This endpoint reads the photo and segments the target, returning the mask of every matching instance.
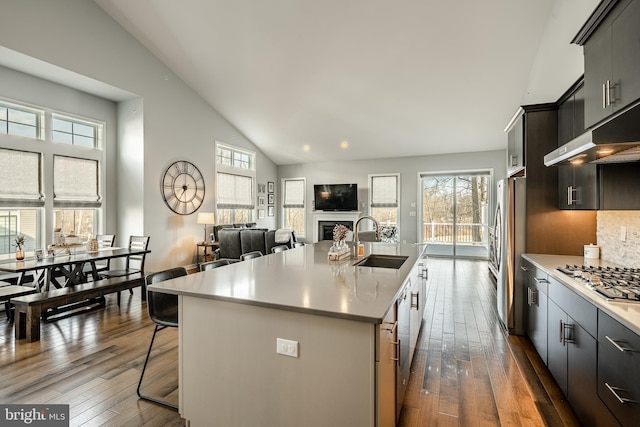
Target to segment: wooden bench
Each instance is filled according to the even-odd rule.
[[[8,320],[13,318],[11,308],[10,300],[13,298],[36,293],[38,290],[34,287],[27,286],[11,285],[4,282],[0,282],[4,284],[0,287],[0,302],[5,302],[5,309]]]
[[[102,298],[98,301],[104,306],[104,295],[116,292],[118,293],[118,305],[120,305],[120,291],[131,290],[137,286],[142,286],[142,298],[146,300],[146,288],[144,284],[144,276],[141,272],[125,276],[117,277],[90,282],[77,285],[14,298],[10,301],[15,307],[15,339],[27,338],[27,342],[39,341],[40,337],[40,319],[47,316],[47,310],[57,309],[93,299]]]

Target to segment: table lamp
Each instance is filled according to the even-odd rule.
[[[204,243],[208,242],[206,229],[207,225],[215,223],[214,214],[213,212],[199,212],[197,216],[197,224],[203,224],[204,226],[204,238],[203,243]]]

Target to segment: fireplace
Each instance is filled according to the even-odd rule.
[[[337,220],[327,221],[322,220],[318,222],[318,241],[327,240],[333,240],[333,230],[336,224],[341,224],[345,226],[350,230],[353,230],[353,221],[335,221]]]
[[[333,239],[333,229],[336,224],[343,224],[352,231],[356,222],[360,216],[361,212],[355,211],[326,212],[320,211],[315,211],[313,214],[313,234],[309,235],[314,239],[314,242]]]

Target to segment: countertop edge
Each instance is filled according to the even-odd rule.
[[[602,311],[638,335],[640,335],[640,324],[624,314],[622,309],[630,305],[637,307],[640,314],[640,303],[628,302],[616,302],[608,301],[598,295],[586,286],[580,286],[575,283],[564,274],[555,269],[563,264],[557,263],[556,267],[549,267],[548,263],[544,263],[542,259],[548,259],[550,263],[555,257],[570,257],[566,255],[531,254],[522,254],[522,257],[543,270],[563,285],[584,298],[598,309]],[[610,262],[598,260],[598,264],[615,267],[621,267],[620,265]],[[575,260],[582,260],[583,258],[578,256],[574,256]],[[620,306],[620,310],[616,310],[616,306]],[[575,264],[582,264],[582,262],[578,262]]]
[[[161,286],[150,285],[146,288],[153,291],[182,296],[215,300],[233,303],[273,309],[282,310],[307,314],[323,316],[368,323],[381,324],[388,310],[381,318],[338,312],[313,309],[297,306],[286,305],[252,300],[243,299],[235,297],[228,297],[217,295],[207,294],[203,294],[195,292],[178,291],[174,289]],[[397,293],[400,294],[401,286]]]

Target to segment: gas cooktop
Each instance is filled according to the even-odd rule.
[[[604,267],[601,266],[573,265],[567,265],[564,267],[558,267],[557,270],[587,285],[601,296],[611,301],[628,302],[640,302],[640,268]]]

